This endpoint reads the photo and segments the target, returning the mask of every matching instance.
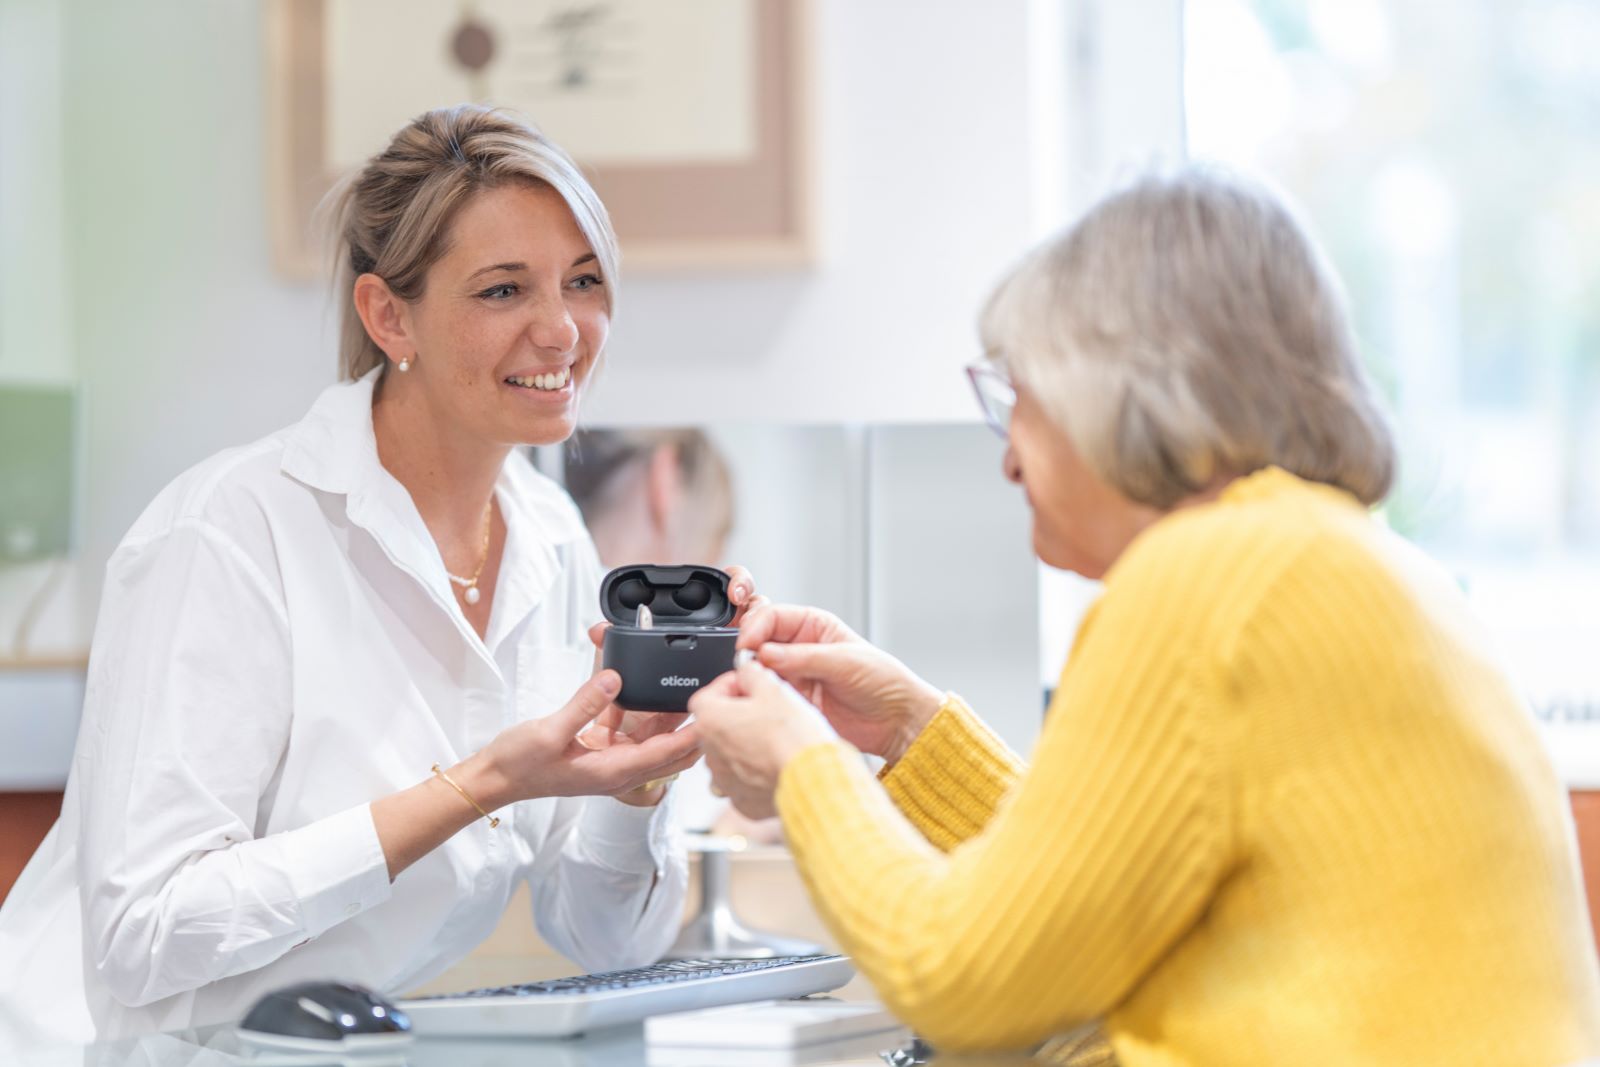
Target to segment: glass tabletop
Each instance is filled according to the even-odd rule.
[[[732,1049],[728,1050],[648,1049],[641,1024],[606,1028],[581,1037],[557,1040],[420,1038],[392,1053],[337,1054],[268,1052],[243,1044],[232,1025],[158,1034],[79,1047],[64,1046],[23,1052],[15,1067],[716,1067],[720,1064],[742,1067],[909,1067],[936,1062],[941,1067],[1014,1067],[1025,1064],[1089,1065],[1115,1062],[1057,1046],[1035,1053],[936,1055],[920,1042],[889,1048],[874,1047],[873,1040],[827,1043],[791,1050]]]

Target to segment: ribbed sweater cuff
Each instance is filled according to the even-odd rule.
[[[952,693],[898,762],[886,768],[879,777],[896,806],[932,844],[945,851],[978,833],[992,818],[999,803],[1021,777],[1024,767],[1022,760],[978,718],[959,696]]]

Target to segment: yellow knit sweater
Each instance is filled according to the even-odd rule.
[[[951,700],[880,784],[843,743],[808,747],[782,773],[777,798],[791,847],[824,920],[888,1004],[937,1046],[953,1049],[1022,1047],[1100,1018],[1123,1065],[1562,1065],[1600,1054],[1600,981],[1565,796],[1516,697],[1486,651],[1457,590],[1433,564],[1371,520],[1352,497],[1271,468],[1234,482],[1217,502],[1170,514],[1137,538],[1107,576],[1103,595],[1083,623],[1028,769],[958,701]]]

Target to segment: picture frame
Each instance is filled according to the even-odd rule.
[[[747,76],[748,98],[732,121],[746,134],[742,150],[716,158],[672,158],[670,146],[652,158],[588,158],[581,147],[572,152],[609,210],[628,271],[802,268],[816,261],[816,210],[813,191],[812,0],[696,0],[726,13],[737,9],[743,32],[720,38],[722,50],[710,58]],[[329,268],[316,226],[316,208],[352,164],[331,158],[330,134],[351,125],[351,101],[367,84],[330,67],[330,55],[361,54],[366,38],[340,32],[334,4],[370,4],[388,20],[369,52],[400,70],[449,65],[439,57],[450,50],[475,62],[486,46],[478,25],[460,22],[452,40],[408,22],[394,0],[269,0],[263,7],[267,113],[266,180],[269,241],[274,269],[289,279],[322,277]],[[692,80],[693,56],[675,67],[644,61],[637,33],[631,47],[615,49],[634,98],[641,101],[680,88],[669,69],[684,71],[683,80]],[[626,14],[630,5],[660,0],[541,0],[547,21],[515,32],[531,37],[549,25],[556,7],[565,13],[599,9]],[[381,121],[385,138],[421,110],[462,101],[445,98],[387,118],[360,117],[370,134]],[[601,103],[598,122],[630,120],[626,105]],[[458,71],[472,96],[482,97],[486,79]],[[518,62],[548,66],[552,57],[523,47]],[[444,5],[428,0],[429,12],[473,9],[474,4]],[[362,101],[366,110],[381,117],[389,99]],[[690,130],[697,116],[692,109],[679,108],[675,114]],[[749,55],[725,55],[730,40],[749,49]],[[612,141],[627,143],[627,129],[618,129]],[[533,69],[546,89],[555,84]],[[381,139],[363,154],[382,149]]]

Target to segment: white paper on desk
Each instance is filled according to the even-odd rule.
[[[650,1047],[710,1049],[790,1049],[858,1038],[880,1039],[882,1047],[891,1048],[906,1030],[890,1013],[877,1003],[803,999],[766,1001],[717,1007],[651,1017],[645,1024],[645,1040]]]
[[[876,1043],[870,1038],[858,1038],[790,1049],[698,1049],[673,1046],[650,1046],[647,1050],[647,1067],[883,1067],[885,1060],[882,1053],[900,1048],[904,1044]]]

